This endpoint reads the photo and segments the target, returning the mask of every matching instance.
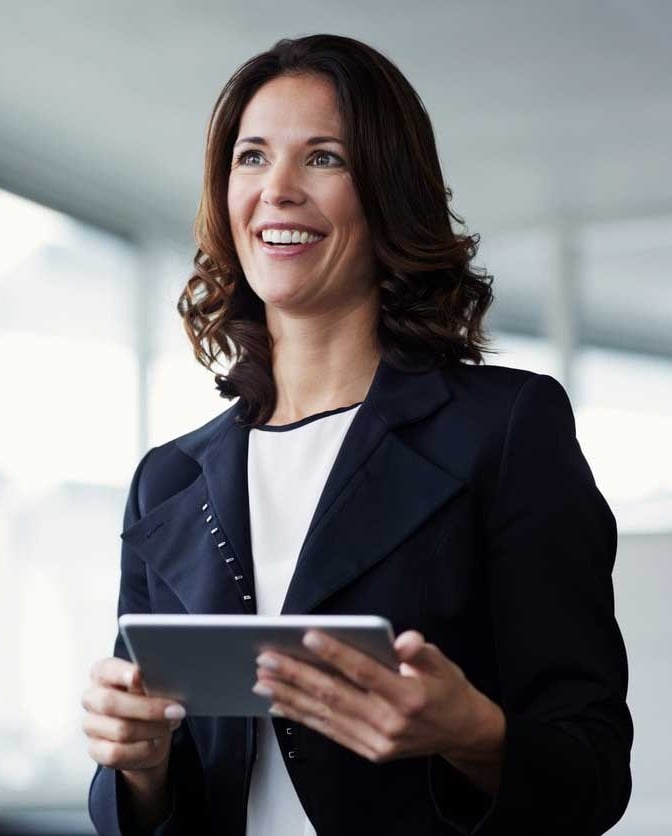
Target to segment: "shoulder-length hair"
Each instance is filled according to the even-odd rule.
[[[492,300],[492,276],[472,266],[480,236],[455,233],[450,222],[464,223],[449,207],[452,192],[444,183],[430,119],[417,93],[397,67],[373,48],[353,39],[331,35],[317,35],[284,41],[243,64],[226,84],[214,107],[207,134],[203,190],[195,225],[197,247],[192,273],[177,305],[198,361],[210,369],[223,357],[229,362],[227,374],[214,376],[222,397],[240,397],[239,422],[250,426],[268,421],[276,404],[276,389],[272,372],[272,340],[266,324],[264,304],[248,285],[234,246],[227,207],[228,182],[234,144],[245,107],[262,85],[283,74],[314,74],[332,82],[343,122],[351,175],[369,227],[377,268],[379,290],[378,343],[383,361],[404,371],[420,371],[450,362],[482,362],[486,344],[482,320]]]

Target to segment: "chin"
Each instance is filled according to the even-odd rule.
[[[286,281],[269,281],[256,282],[252,288],[255,293],[261,300],[265,304],[280,308],[286,308],[301,302],[301,292],[304,288],[304,285],[299,283]]]
[[[301,302],[301,288],[295,287],[270,287],[267,283],[261,287],[257,286],[252,289],[265,305],[269,305],[274,308],[290,308]]]

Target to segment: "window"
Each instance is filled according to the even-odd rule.
[[[93,768],[81,731],[80,699],[93,660],[110,654],[114,637],[119,557],[119,530],[128,483],[138,456],[138,368],[133,343],[133,285],[135,277],[135,254],[129,244],[12,195],[0,192],[0,220],[5,234],[0,252],[0,349],[3,402],[0,447],[0,661],[4,686],[0,692],[0,806],[83,804]]]

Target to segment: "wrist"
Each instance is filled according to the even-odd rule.
[[[122,791],[126,800],[124,807],[126,811],[125,815],[133,824],[134,829],[151,830],[164,820],[168,814],[172,803],[168,777],[168,759],[166,762],[148,769],[128,770],[119,770],[123,780],[124,787]]]
[[[120,771],[125,781],[134,792],[141,795],[152,794],[167,784],[168,774],[169,758],[167,758],[156,766],[147,768],[126,770],[122,769]]]
[[[470,686],[471,694],[462,737],[457,745],[451,745],[448,750],[438,753],[442,757],[480,789],[494,796],[499,787],[506,729],[506,721],[503,711],[485,695]]]
[[[484,694],[470,685],[465,719],[459,740],[451,742],[449,746],[438,754],[452,762],[457,761],[476,763],[484,763],[499,762],[503,751],[506,728],[506,720],[502,709]]]

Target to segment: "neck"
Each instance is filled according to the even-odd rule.
[[[376,335],[378,307],[377,296],[372,295],[347,312],[332,313],[306,318],[281,318],[267,314],[267,319],[274,343],[273,354],[273,372],[277,393],[276,407],[268,424],[292,423],[307,416],[353,404],[364,400],[375,374],[380,358]]]

